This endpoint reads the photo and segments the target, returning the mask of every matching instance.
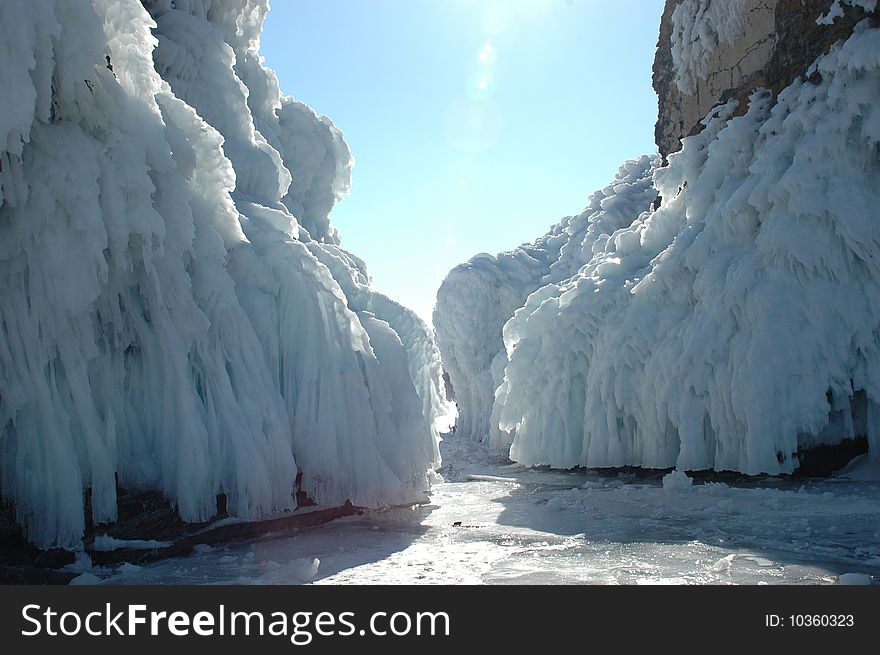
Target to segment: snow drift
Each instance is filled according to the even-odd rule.
[[[94,524],[116,519],[116,486],[160,490],[186,521],[206,520],[216,512],[216,496],[225,493],[230,513],[247,519],[295,506],[294,481],[300,471],[304,490],[319,503],[373,505],[419,498],[438,462],[436,419],[446,412],[438,354],[427,327],[413,313],[371,290],[364,263],[342,249],[327,216],[335,201],[347,191],[352,161],[340,131],[305,105],[280,94],[275,75],[259,63],[259,33],[268,7],[265,0],[147,0],[37,0],[0,3],[0,202],[0,489],[33,543],[77,548],[84,530],[86,497]]]
[[[559,467],[627,465],[779,473],[796,470],[799,450],[866,434],[873,457],[880,451],[880,225],[875,218],[880,201],[880,32],[865,21],[849,40],[833,49],[772,103],[768,93],[755,92],[745,115],[733,118],[734,102],[712,111],[701,134],[684,140],[681,152],[669,157],[669,166],[653,170],[653,185],[663,202],[656,211],[638,207],[615,228],[589,234],[584,265],[568,278],[548,284],[540,282],[503,328],[504,354],[496,358],[498,335],[479,321],[465,324],[458,309],[472,292],[499,295],[481,276],[481,258],[452,272],[440,292],[435,320],[440,346],[464,414],[485,416],[487,391],[460,393],[456,374],[492,361],[496,385],[488,430],[480,423],[478,437],[488,436],[518,462]],[[500,286],[529,287],[502,274]]]

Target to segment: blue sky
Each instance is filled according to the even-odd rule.
[[[283,92],[311,105],[342,129],[355,157],[352,194],[335,207],[331,219],[342,235],[342,245],[365,260],[376,287],[429,320],[437,289],[450,268],[480,252],[497,253],[538,237],[566,215],[579,213],[591,192],[606,185],[624,160],[655,150],[652,133],[657,111],[650,73],[664,0],[274,0],[263,32],[261,53],[277,74]]]

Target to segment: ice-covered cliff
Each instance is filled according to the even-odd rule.
[[[716,104],[737,100],[740,113],[744,113],[751,93],[759,88],[767,88],[774,98],[808,67],[820,55],[826,53],[834,43],[851,35],[855,25],[877,10],[877,0],[667,0],[661,20],[658,43],[653,68],[653,85],[658,97],[658,120],[655,127],[655,138],[660,152],[664,157],[681,149],[681,138],[701,132],[705,115]]]
[[[710,111],[697,135],[685,139],[663,168],[645,158],[627,164],[610,187],[596,195],[580,220],[594,225],[576,240],[564,238],[572,219],[566,219],[539,242],[496,257],[480,256],[452,271],[439,292],[434,323],[467,431],[508,450],[513,460],[532,465],[607,467],[629,465],[663,468],[734,470],[751,474],[793,472],[817,446],[851,440],[880,455],[880,138],[880,29],[867,18],[777,95],[758,89],[742,107],[734,99]],[[563,276],[547,275],[561,241],[578,253]]]
[[[610,185],[592,195],[586,208],[579,215],[567,217],[535,242],[495,256],[481,253],[451,271],[440,287],[433,318],[438,344],[443,354],[443,366],[449,375],[459,408],[456,432],[481,441],[492,431],[491,413],[496,388],[500,385],[506,360],[501,328],[525,302],[528,296],[540,288],[569,279],[586,263],[614,231],[630,224],[635,216],[648,209],[658,196],[652,185],[652,173],[659,162],[658,158],[644,156],[623,165]]]
[[[210,519],[222,494],[230,513],[247,519],[295,506],[294,482],[300,472],[302,488],[319,503],[373,505],[420,498],[438,461],[436,420],[447,411],[439,360],[430,331],[415,314],[372,290],[363,261],[343,250],[327,215],[348,188],[352,161],[339,129],[305,105],[281,94],[274,74],[262,65],[258,54],[260,29],[268,8],[266,0],[11,0],[0,3],[0,364],[0,491],[35,544],[77,548],[86,524],[115,520],[117,487],[161,491],[186,521]]]

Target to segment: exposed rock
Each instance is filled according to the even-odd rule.
[[[858,435],[852,438],[848,438],[834,444],[827,444],[819,445],[809,449],[802,450],[797,453],[799,464],[793,476],[798,478],[813,477],[823,477],[831,475],[845,466],[856,457],[868,452],[868,444],[867,437],[863,435]]]
[[[41,550],[32,544],[28,543],[21,528],[16,521],[13,509],[7,505],[1,505],[0,510],[0,584],[66,584],[78,574],[61,569],[75,560],[74,553],[60,549]]]
[[[658,45],[653,67],[653,85],[658,97],[658,119],[655,129],[655,141],[663,158],[681,148],[681,138],[698,133],[703,127],[701,121],[714,105],[733,99],[740,101],[738,112],[744,114],[750,93],[761,87],[769,88],[775,100],[778,93],[806,71],[818,56],[827,52],[834,43],[849,36],[857,23],[872,14],[876,18],[877,8],[870,14],[860,6],[840,5],[844,13],[829,24],[817,24],[816,20],[827,13],[836,0],[741,0],[741,35],[728,42],[719,42],[709,49],[704,63],[705,77],[697,76],[693,92],[682,91],[676,80],[678,72],[673,62],[672,44],[673,34],[673,12],[684,0],[667,0],[661,21]],[[706,7],[723,0],[703,0]],[[688,0],[696,7],[699,3]]]
[[[93,565],[106,567],[128,562],[141,564],[171,557],[187,556],[200,544],[212,545],[254,541],[279,533],[290,534],[318,526],[341,517],[383,511],[400,507],[411,507],[418,504],[396,505],[372,510],[353,506],[349,501],[342,505],[281,513],[276,517],[251,522],[219,521],[224,515],[225,497],[218,497],[218,515],[211,521],[200,523],[187,523],[181,520],[174,509],[162,495],[156,492],[118,489],[119,514],[117,522],[89,527],[85,536],[85,551]],[[67,584],[80,573],[69,566],[77,559],[76,552],[59,548],[42,550],[27,541],[10,505],[1,505],[0,510],[0,584]],[[135,547],[108,550],[94,549],[96,535],[104,535],[117,540],[142,542]],[[299,507],[313,506],[314,502],[299,490],[300,495]]]
[[[452,385],[451,379],[448,373],[444,371],[442,377],[444,384],[444,390],[448,401],[453,402],[455,401],[455,396],[454,389]]]

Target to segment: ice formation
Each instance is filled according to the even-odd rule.
[[[743,16],[746,0],[684,0],[673,9],[672,17],[671,50],[672,61],[676,72],[675,81],[680,92],[693,95],[697,88],[697,78],[705,80],[709,71],[710,57],[712,53],[719,44],[731,42],[743,35]]]
[[[258,52],[261,25],[268,8],[266,0],[21,0],[0,3],[0,226],[0,489],[34,544],[77,548],[84,530],[86,498],[95,524],[115,520],[117,486],[161,490],[186,521],[206,520],[215,513],[217,494],[226,494],[229,512],[246,519],[294,506],[294,480],[301,471],[303,488],[318,502],[370,505],[408,501],[422,494],[438,461],[436,420],[446,412],[438,355],[429,330],[412,312],[372,291],[363,262],[342,249],[328,216],[334,202],[347,191],[352,160],[338,128],[303,104],[280,94],[275,75],[261,64]]]
[[[503,326],[504,354],[497,358],[496,342],[483,321],[463,322],[459,308],[471,291],[489,296],[508,283],[477,271],[493,260],[481,257],[451,273],[439,295],[436,322],[439,343],[464,414],[485,416],[485,406],[465,404],[485,401],[486,391],[460,393],[454,372],[477,366],[475,352],[491,363],[497,381],[488,433],[515,461],[559,467],[632,465],[661,468],[735,470],[751,474],[791,472],[798,466],[798,450],[866,434],[873,458],[880,450],[880,226],[875,218],[880,199],[880,34],[864,21],[846,42],[836,45],[808,71],[809,81],[797,80],[772,103],[768,93],[755,92],[744,116],[733,117],[734,102],[712,110],[702,133],[684,140],[682,151],[669,157],[669,166],[653,170],[653,185],[663,200],[658,210],[637,208],[616,227],[591,234],[584,265],[566,279],[539,287]],[[466,275],[479,281],[469,287]],[[638,198],[651,196],[647,187]]]
[[[599,250],[612,232],[630,224],[635,216],[648,209],[657,196],[652,184],[652,175],[660,159],[643,156],[623,164],[610,185],[592,195],[585,210],[576,216],[567,217],[535,242],[495,256],[482,253],[452,270],[439,289],[433,320],[438,344],[443,354],[443,366],[449,374],[459,408],[456,431],[477,440],[483,440],[491,431],[491,414],[495,391],[501,381],[506,358],[501,329],[531,293],[547,285],[568,279]]]

